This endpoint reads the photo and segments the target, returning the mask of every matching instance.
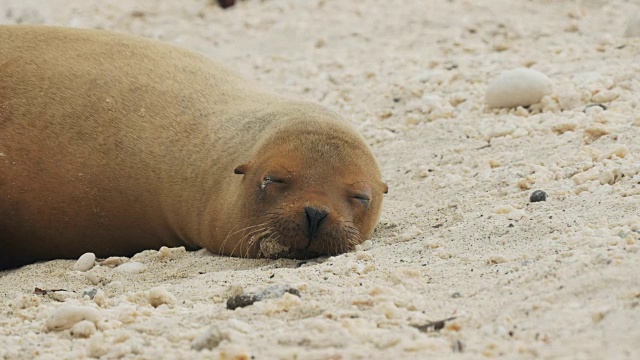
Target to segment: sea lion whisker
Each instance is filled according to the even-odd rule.
[[[233,253],[238,246],[242,244],[246,247],[246,256],[244,257],[249,257],[249,253],[251,248],[260,237],[269,232],[267,225],[265,223],[261,223],[259,228],[254,229],[248,233],[243,236],[240,241],[238,241],[232,252]]]
[[[251,236],[248,240],[247,242],[247,246],[246,257],[249,257],[249,253],[250,249],[265,236],[270,236],[271,232],[271,230],[265,225],[264,229],[262,227],[262,232],[256,233],[252,235]]]
[[[223,241],[220,247],[220,251],[219,255],[221,255],[225,248],[225,246],[227,242],[231,237],[231,236],[240,232],[249,229],[255,228],[261,225],[262,224],[259,224],[255,225],[251,225],[239,230],[233,232],[229,232]],[[253,218],[258,218],[258,216],[257,216]],[[238,226],[234,227],[237,228],[237,227]]]

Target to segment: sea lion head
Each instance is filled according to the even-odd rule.
[[[249,226],[238,235],[245,253],[236,255],[252,257],[270,257],[309,258],[324,255],[334,255],[352,250],[371,235],[378,219],[384,194],[388,187],[382,182],[378,164],[361,136],[342,123],[301,121],[290,123],[277,130],[260,146],[250,161],[235,168],[234,172],[242,178],[240,202],[241,215]]]

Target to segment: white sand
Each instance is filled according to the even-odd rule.
[[[211,55],[275,91],[324,104],[348,116],[372,145],[391,188],[371,248],[298,268],[299,261],[245,260],[213,256],[205,252],[147,251],[134,257],[136,273],[99,266],[85,273],[72,270],[75,261],[51,261],[0,274],[0,359],[53,359],[90,357],[152,359],[240,358],[271,359],[399,359],[438,358],[475,359],[484,357],[606,359],[640,358],[640,38],[623,37],[628,15],[638,13],[639,4],[630,0],[526,1],[248,0],[225,12],[203,0],[174,1],[78,0],[3,0],[0,4],[0,23],[40,23],[112,29],[159,39]],[[528,110],[487,110],[483,102],[488,81],[504,70],[525,66],[546,74],[553,81],[553,93]],[[290,294],[233,311],[225,310],[226,299],[244,289],[251,292],[279,283],[299,288],[302,298]],[[75,315],[85,319],[69,330],[44,330],[50,314],[63,305],[95,306],[99,314],[83,308]],[[456,316],[440,331],[420,332],[415,326]],[[546,202],[528,203],[529,193],[540,188],[550,195]],[[93,301],[80,298],[85,288],[99,289]],[[35,288],[68,290],[47,295],[33,295]],[[197,352],[191,348],[193,340],[214,349]],[[585,106],[599,102],[609,108],[591,107],[584,112]]]

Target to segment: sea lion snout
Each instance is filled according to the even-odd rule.
[[[312,206],[305,206],[304,210],[306,218],[307,228],[307,232],[309,239],[313,238],[316,234],[324,221],[327,217],[329,213],[328,211]]]

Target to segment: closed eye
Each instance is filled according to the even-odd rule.
[[[278,183],[283,184],[286,182],[285,181],[279,178],[277,178],[268,175],[264,177],[260,184],[260,187],[263,191],[266,187],[266,186],[272,183]]]
[[[370,197],[366,195],[362,194],[357,194],[359,195],[354,195],[353,198],[358,200],[364,203],[366,203],[370,202]]]

